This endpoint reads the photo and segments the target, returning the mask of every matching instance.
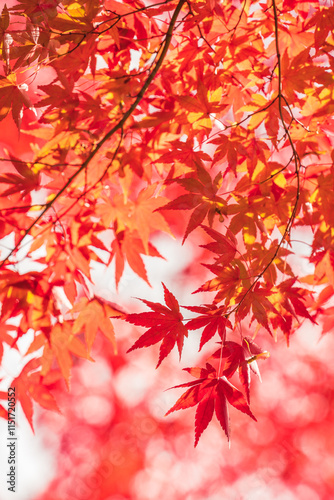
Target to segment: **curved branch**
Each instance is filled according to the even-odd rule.
[[[99,151],[105,142],[109,140],[118,130],[122,130],[126,122],[137,107],[142,98],[161,67],[166,56],[171,42],[175,24],[182,7],[186,0],[180,0],[177,5],[170,22],[163,45],[163,48],[154,68],[138,94],[136,99],[130,107],[125,113],[122,118],[95,146],[81,166],[67,181],[54,197],[54,198],[47,203],[42,211],[39,215],[24,232],[18,242],[5,259],[0,262],[0,269],[18,249],[25,238],[36,225],[41,220],[45,214],[54,204],[57,199],[63,194],[73,181],[90,163]]]
[[[280,241],[279,242],[273,255],[269,262],[255,279],[251,286],[246,291],[238,303],[227,315],[228,316],[238,311],[241,305],[247,296],[262,277],[267,270],[272,264],[276,258],[283,244],[287,239],[289,235],[295,219],[297,212],[300,194],[300,172],[301,162],[288,128],[284,120],[283,113],[283,102],[287,102],[282,91],[282,74],[281,59],[279,47],[279,38],[278,34],[279,30],[278,23],[278,15],[275,0],[272,0],[272,4],[274,15],[274,21],[275,43],[277,60],[278,76],[278,101],[279,113],[282,125],[291,147],[292,151],[292,156],[295,166],[295,173],[297,182],[297,186],[295,202],[293,206],[291,214],[287,222],[284,232]]]

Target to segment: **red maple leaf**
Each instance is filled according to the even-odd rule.
[[[0,405],[0,418],[4,418],[4,419],[8,420],[8,412],[5,408],[4,406]],[[0,391],[0,399],[6,401],[6,406],[8,403],[8,392],[2,391]],[[1,378],[0,380],[2,380]]]
[[[215,230],[209,227],[202,225],[201,227],[216,241],[203,245],[199,245],[202,247],[216,254],[217,253],[216,264],[228,265],[232,262],[235,257],[237,250],[237,242],[235,237],[233,233],[228,229],[227,230],[226,236]]]
[[[190,233],[203,222],[207,215],[209,224],[212,225],[215,213],[220,213],[220,211],[227,203],[220,197],[216,195],[220,187],[222,176],[219,172],[216,177],[212,180],[211,176],[202,165],[198,162],[196,166],[195,176],[192,176],[181,179],[175,179],[169,180],[165,183],[176,182],[189,192],[179,196],[165,205],[155,210],[190,210],[194,209],[189,220],[183,239],[182,244]]]
[[[45,386],[41,383],[42,379],[40,368],[41,364],[40,358],[33,358],[23,368],[19,376],[14,379],[11,385],[16,389],[16,397],[21,404],[24,413],[33,431],[34,431],[33,424],[33,408],[32,399],[39,403],[44,408],[58,412],[60,411],[53,396]]]
[[[116,288],[117,288],[123,273],[126,260],[133,271],[151,286],[148,279],[145,265],[141,257],[141,254],[164,258],[150,242],[148,244],[148,251],[146,252],[142,239],[130,232],[125,231],[116,232],[116,237],[112,244],[112,251],[110,255],[109,264],[115,256],[115,270]]]
[[[231,324],[224,315],[224,308],[208,304],[210,305],[196,306],[187,306],[185,308],[193,312],[200,313],[200,316],[192,319],[187,323],[187,330],[195,330],[204,327],[201,338],[199,350],[212,338],[217,331],[223,342],[225,342],[226,332],[226,326]]]
[[[34,171],[33,167],[29,167],[29,163],[24,162],[19,160],[9,152],[6,149],[6,152],[11,160],[13,165],[17,171],[20,175],[11,172],[3,173],[0,177],[0,184],[7,184],[10,186],[0,194],[3,197],[9,197],[11,194],[20,192],[24,196],[28,195],[34,189],[38,187],[40,178],[39,173]]]
[[[11,347],[18,349],[16,343],[15,339],[8,333],[6,332],[15,331],[16,329],[13,325],[9,325],[3,322],[0,326],[0,363],[1,363],[4,351],[3,344],[4,343],[8,344]]]
[[[164,289],[164,297],[167,307],[160,304],[142,299],[139,299],[151,308],[153,312],[146,312],[134,314],[129,314],[124,318],[130,323],[141,326],[150,327],[134,344],[127,352],[140,348],[150,346],[162,340],[160,348],[159,359],[157,366],[158,367],[162,361],[171,351],[176,343],[181,358],[184,339],[188,334],[186,326],[182,323],[183,317],[180,311],[178,302],[172,293],[166,287],[162,282]]]
[[[284,297],[283,304],[284,308],[292,314],[296,319],[298,315],[299,316],[309,319],[312,323],[316,324],[315,318],[311,317],[303,301],[305,298],[305,291],[298,287],[292,287],[297,280],[297,278],[291,278],[286,280],[279,285],[279,290],[284,293]]]
[[[197,445],[201,435],[212,419],[214,412],[229,441],[230,437],[230,433],[229,418],[227,402],[228,402],[237,409],[248,415],[256,421],[256,419],[252,413],[246,400],[241,392],[235,387],[231,383],[225,376],[219,377],[215,369],[210,363],[206,363],[206,368],[185,368],[190,374],[199,380],[178,385],[171,388],[184,387],[190,388],[181,396],[170,410],[165,414],[167,415],[174,411],[191,407],[198,405],[195,418],[195,446]]]
[[[261,349],[250,337],[244,337],[241,345],[232,341],[227,341],[224,345],[223,349],[218,349],[213,355],[209,357],[207,361],[214,365],[217,363],[223,367],[222,374],[228,378],[229,378],[238,370],[239,377],[240,381],[244,388],[248,403],[250,400],[250,390],[251,370],[258,376],[261,382],[261,377],[256,359],[266,359],[269,355],[268,351]]]
[[[23,106],[33,111],[36,115],[36,111],[30,100],[27,90],[28,86],[25,84],[16,84],[16,74],[12,73],[5,77],[0,75],[0,121],[4,119],[11,110],[12,114],[12,117],[19,131],[23,114]]]
[[[232,298],[240,284],[242,279],[240,270],[241,266],[239,262],[239,266],[235,266],[229,265],[224,266],[213,264],[201,264],[205,267],[209,269],[213,273],[218,277],[216,277],[207,281],[199,288],[192,293],[196,293],[206,291],[218,291],[214,299],[214,303],[217,303],[225,299],[226,303]]]

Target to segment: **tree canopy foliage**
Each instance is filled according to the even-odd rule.
[[[322,325],[323,334],[331,331],[334,320],[334,297],[333,94],[334,7],[322,1],[181,0],[152,3],[142,0],[16,0],[3,7],[0,23],[2,62],[0,81],[0,120],[12,131],[1,151],[0,194],[1,261],[0,266],[1,333],[0,356],[4,343],[15,349],[20,338],[32,334],[25,367],[12,382],[29,423],[33,427],[33,401],[46,409],[59,411],[51,387],[61,378],[70,386],[71,369],[77,358],[90,359],[96,338],[103,334],[117,353],[117,327],[121,320],[142,328],[129,351],[159,344],[158,368],[176,347],[180,357],[200,329],[199,350],[204,350],[200,366],[185,368],[192,378],[178,386],[188,388],[167,413],[195,406],[195,445],[215,414],[229,440],[229,409],[231,405],[255,420],[250,404],[250,378],[259,373],[258,365],[270,355],[265,347],[268,338],[289,340],[303,322]],[[114,269],[116,289],[120,284],[126,265],[149,285],[148,258],[164,259],[154,240],[161,232],[197,246],[196,259],[188,272],[202,303],[181,305],[172,287],[162,284],[165,304],[141,298],[146,309],[133,311],[94,292],[92,270],[95,263]],[[301,238],[307,249],[308,272],[303,272],[296,259],[296,241]]]

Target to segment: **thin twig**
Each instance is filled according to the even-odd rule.
[[[139,104],[148,88],[158,72],[167,54],[172,38],[174,27],[182,7],[186,0],[180,0],[176,7],[170,22],[168,30],[163,44],[163,48],[154,68],[138,94],[136,99],[129,109],[125,113],[122,118],[95,146],[80,167],[67,181],[64,185],[48,203],[37,218],[31,223],[7,257],[0,262],[0,270],[11,256],[20,246],[24,239],[43,217],[48,210],[53,206],[56,201],[66,190],[76,178],[90,163],[105,143],[107,141],[119,130],[123,130],[125,123],[132,114]]]

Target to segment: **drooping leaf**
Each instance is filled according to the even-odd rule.
[[[153,312],[147,312],[135,314],[130,314],[126,315],[125,320],[133,324],[143,326],[150,327],[134,344],[128,351],[128,353],[138,348],[147,347],[156,343],[162,341],[159,354],[158,367],[163,360],[171,351],[176,343],[181,358],[184,339],[188,334],[187,328],[183,323],[183,317],[180,311],[178,303],[174,296],[163,283],[164,291],[164,297],[167,307],[160,304],[141,299]]]
[[[193,330],[198,329],[204,326],[201,338],[199,350],[213,337],[217,331],[223,343],[225,342],[226,334],[226,326],[230,326],[230,323],[224,315],[224,308],[213,305],[208,305],[204,306],[186,306],[186,309],[201,314],[197,317],[190,320],[186,325],[188,330]]]
[[[227,402],[252,418],[256,420],[249,407],[242,393],[235,387],[231,383],[225,376],[219,376],[214,368],[208,362],[205,369],[201,369],[202,377],[195,382],[189,382],[172,388],[183,387],[190,387],[177,401],[173,406],[166,414],[167,415],[177,410],[189,408],[198,404],[195,419],[195,446],[197,445],[200,437],[203,432],[207,427],[213,416],[214,409],[219,422],[227,437],[228,442],[230,438],[229,421]],[[193,369],[186,369],[190,374]]]
[[[262,350],[250,337],[244,337],[241,345],[232,341],[225,342],[223,346],[212,354],[208,359],[208,362],[218,367],[223,365],[223,375],[229,378],[237,371],[238,371],[240,381],[245,391],[248,403],[250,402],[250,392],[251,370],[258,376],[261,382],[261,375],[257,363],[257,359],[265,359],[269,356],[269,352]]]
[[[42,406],[42,407],[59,412],[59,409],[52,395],[47,388],[47,387],[42,384],[40,369],[41,365],[41,360],[37,358],[34,358],[25,365],[18,376],[14,379],[11,385],[15,390],[15,396],[21,405],[24,413],[34,433],[33,418],[33,407],[32,398]]]
[[[71,313],[79,313],[73,324],[73,333],[75,334],[82,333],[84,330],[88,352],[90,352],[96,335],[99,330],[111,341],[116,352],[116,341],[113,326],[109,318],[112,316],[115,317],[121,317],[122,314],[117,307],[111,307],[106,305],[97,298],[90,300],[90,301],[83,297],[80,302],[76,304]]]
[[[196,163],[195,177],[190,176],[183,179],[172,180],[182,186],[189,193],[181,195],[157,210],[189,210],[194,209],[190,217],[183,239],[182,244],[192,231],[202,224],[206,216],[208,216],[208,222],[212,225],[214,214],[219,212],[220,208],[225,206],[224,200],[216,194],[220,186],[221,176],[219,173],[213,181],[210,175],[200,163]]]

